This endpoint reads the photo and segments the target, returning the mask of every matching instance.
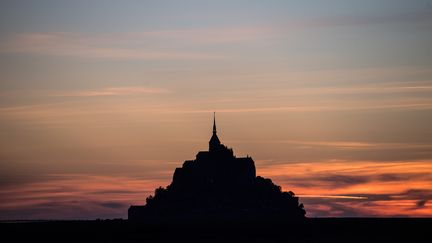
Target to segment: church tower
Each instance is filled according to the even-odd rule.
[[[217,135],[216,124],[215,118],[215,114],[214,112],[214,117],[213,132],[212,136],[209,142],[209,151],[211,152],[213,151],[217,151],[219,147],[220,149],[221,143]]]

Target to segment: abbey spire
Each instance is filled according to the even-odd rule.
[[[215,114],[215,111],[214,114],[214,119],[213,130],[213,134],[216,134],[217,133],[216,128]]]
[[[221,143],[216,133],[217,133],[216,129],[215,112],[214,114],[213,132],[213,133],[211,138],[209,142],[209,151],[217,151],[218,149],[221,145]]]

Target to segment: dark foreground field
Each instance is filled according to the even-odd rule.
[[[129,222],[125,220],[82,221],[4,222],[0,223],[1,242],[240,242],[369,242],[432,242],[432,219],[388,219],[366,218],[322,218],[320,219],[308,219],[304,222],[298,223],[278,223],[274,222],[212,223],[204,222],[197,224],[142,224]]]

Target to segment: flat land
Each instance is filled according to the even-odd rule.
[[[303,222],[228,222],[172,223],[156,224],[136,223],[125,220],[64,221],[5,221],[0,223],[0,234],[3,242],[321,242],[432,242],[432,218],[315,218],[308,219]]]

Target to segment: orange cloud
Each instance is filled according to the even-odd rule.
[[[309,216],[396,216],[419,217],[430,217],[432,213],[432,174],[432,161],[424,161],[379,162],[371,161],[327,161],[325,162],[295,163],[289,163],[270,165],[266,162],[258,163],[258,173],[264,176],[272,178],[286,190],[291,190],[298,194],[304,203]]]
[[[285,190],[294,191],[305,205],[309,217],[346,217],[350,216],[373,217],[432,217],[432,176],[427,172],[432,171],[432,161],[379,162],[369,161],[336,161],[301,163],[274,164],[270,165],[265,161],[257,161],[257,171],[259,175],[271,178]],[[146,197],[152,193],[156,187],[169,185],[169,178],[161,179],[140,179],[123,176],[109,176],[81,174],[51,174],[43,181],[4,186],[0,190],[0,195],[3,200],[0,203],[0,214],[2,219],[40,219],[113,218],[126,217],[127,208],[132,204],[143,204]]]
[[[125,177],[106,176],[79,174],[57,174],[48,176],[46,181],[21,184],[0,188],[0,193],[2,200],[0,203],[0,211],[1,219],[77,219],[112,218],[126,218],[128,207],[132,204],[143,204],[146,197],[152,193],[157,186],[169,184],[164,180],[150,179],[144,180]]]

